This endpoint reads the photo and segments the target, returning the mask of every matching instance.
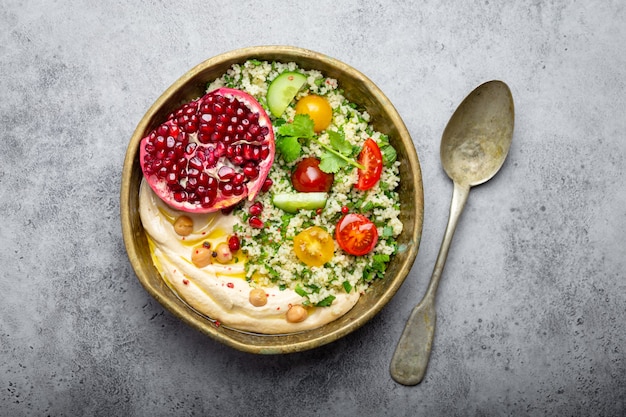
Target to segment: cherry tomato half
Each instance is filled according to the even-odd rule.
[[[383,164],[382,155],[379,147],[373,139],[370,138],[365,141],[363,148],[358,157],[358,162],[364,166],[364,170],[358,169],[358,180],[356,188],[360,190],[367,190],[372,188],[379,180],[382,174]]]
[[[294,247],[294,251],[297,257],[308,266],[314,267],[318,267],[323,265],[331,260],[334,254],[334,243],[331,235],[325,230],[318,226],[313,226],[304,230],[295,236],[293,240]]]
[[[314,131],[318,133],[326,129],[330,124],[332,120],[332,108],[326,98],[316,95],[309,95],[300,99],[296,104],[295,108],[296,114],[308,114],[314,123]]]
[[[297,191],[302,192],[329,192],[331,188],[334,179],[334,175],[321,171],[319,167],[320,160],[314,157],[309,157],[300,161],[296,166],[291,177],[292,184]]]
[[[359,256],[367,254],[373,250],[378,240],[378,234],[376,226],[368,218],[363,215],[355,213],[350,213],[340,219],[336,227],[336,239],[340,247],[346,252],[350,254]]]

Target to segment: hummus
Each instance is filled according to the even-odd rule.
[[[140,217],[148,238],[154,265],[170,288],[194,310],[224,326],[239,330],[265,334],[283,334],[313,329],[335,320],[349,311],[359,299],[359,292],[339,293],[330,307],[306,307],[308,316],[301,322],[289,322],[285,317],[291,306],[302,304],[303,298],[293,290],[276,287],[263,287],[268,299],[265,305],[256,307],[249,300],[250,292],[257,286],[247,281],[245,272],[246,256],[241,250],[234,254],[233,260],[224,264],[214,262],[202,268],[196,267],[191,260],[192,250],[207,241],[214,247],[227,240],[238,220],[235,216],[219,212],[207,214],[182,213],[172,209],[159,198],[143,179],[140,190]],[[192,234],[184,237],[175,233],[173,225],[176,218],[183,214],[191,218],[194,225]]]

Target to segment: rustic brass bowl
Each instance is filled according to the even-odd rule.
[[[259,354],[281,354],[307,350],[332,342],[352,332],[367,322],[382,309],[397,291],[408,274],[417,254],[421,236],[423,217],[423,192],[421,170],[414,145],[405,125],[392,104],[378,87],[361,73],[347,65],[328,56],[308,50],[286,46],[262,46],[235,50],[209,59],[192,68],[164,92],[149,109],[139,123],[130,141],[123,166],[120,204],[123,237],[130,261],[139,280],[145,289],[168,310],[184,322],[220,342],[239,350]],[[317,69],[325,75],[337,79],[347,98],[368,111],[375,129],[389,135],[401,162],[400,170],[401,182],[400,186],[401,212],[400,218],[404,225],[404,230],[398,240],[400,251],[391,260],[384,279],[374,282],[370,289],[347,314],[335,321],[316,329],[288,335],[262,335],[239,331],[215,324],[188,306],[166,285],[153,265],[146,236],[140,220],[138,206],[139,187],[142,176],[139,159],[139,143],[145,135],[165,119],[170,112],[184,103],[203,95],[207,82],[216,79],[228,70],[232,64],[244,62],[249,59],[285,62],[295,62],[303,69]]]

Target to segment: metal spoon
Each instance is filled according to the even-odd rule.
[[[406,324],[391,362],[390,371],[392,378],[400,384],[415,385],[422,381],[427,367],[433,340],[436,319],[435,296],[455,229],[468,197],[471,186],[482,184],[492,178],[503,165],[511,144],[514,125],[514,106],[511,93],[507,85],[500,81],[490,81],[479,86],[466,97],[453,114],[443,133],[440,150],[440,155],[443,168],[454,184],[449,218],[443,240],[428,288],[422,300],[413,310]]]

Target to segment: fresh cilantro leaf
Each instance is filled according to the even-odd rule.
[[[280,136],[276,138],[276,147],[282,155],[286,162],[293,162],[300,156],[302,148],[298,140],[298,137],[292,136]]]
[[[336,150],[340,153],[346,156],[350,156],[353,149],[351,144],[345,138],[343,134],[338,132],[332,131],[328,131],[330,145]]]
[[[314,123],[312,119],[307,115],[296,115],[291,123],[284,123],[277,126],[276,148],[282,155],[286,162],[292,162],[300,157],[302,149],[299,139],[311,139],[315,137],[315,133],[313,129]]]
[[[315,137],[314,127],[314,123],[310,116],[301,114],[295,116],[292,122],[281,125],[277,130],[277,134],[280,136],[293,136],[293,137],[310,139]]]
[[[333,153],[329,152],[325,152],[320,159],[319,169],[326,173],[336,173],[343,167],[347,165],[347,161],[339,156]]]
[[[274,127],[278,127],[283,125],[288,122],[285,119],[279,118],[275,120],[274,119],[273,123],[272,123]]]
[[[339,169],[348,164],[350,164],[360,169],[365,169],[365,167],[361,164],[352,158],[351,158],[349,154],[345,155],[337,150],[333,147],[322,143],[317,140],[318,139],[313,139],[323,148],[327,151],[321,157],[322,163],[325,159],[329,160],[324,165],[320,164],[319,168],[324,172],[329,173],[336,173]]]

